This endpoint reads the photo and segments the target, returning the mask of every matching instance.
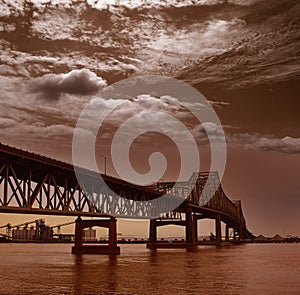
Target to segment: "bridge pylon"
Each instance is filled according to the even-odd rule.
[[[82,220],[79,216],[75,222],[75,243],[72,249],[72,254],[120,254],[120,248],[117,244],[116,218],[112,217],[104,219]],[[109,236],[108,245],[83,245],[83,229],[92,227],[97,226],[107,228],[109,229]]]
[[[216,239],[216,243],[217,245],[221,243],[222,239],[221,228],[221,215],[219,214],[217,214],[215,220],[215,225]]]
[[[149,244],[147,244],[147,248],[154,250],[158,248],[185,248],[189,251],[193,251],[197,249],[197,220],[192,212],[191,208],[187,208],[185,212],[185,221],[180,218],[159,218],[150,220],[149,239]],[[161,226],[170,225],[170,224],[175,225],[185,226],[186,233],[186,237],[185,242],[181,241],[157,241],[157,227]]]
[[[225,241],[229,241],[229,226],[230,225],[226,224],[225,231]]]

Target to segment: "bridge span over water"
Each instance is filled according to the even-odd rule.
[[[44,215],[78,216],[76,223],[74,253],[86,251],[97,252],[94,248],[89,249],[82,245],[82,231],[85,227],[96,226],[101,226],[109,228],[109,246],[102,252],[119,252],[116,243],[116,218],[105,213],[112,209],[121,218],[131,214],[141,218],[151,218],[153,210],[149,201],[154,200],[165,194],[172,198],[184,198],[183,202],[173,211],[150,220],[149,243],[149,248],[156,248],[162,246],[157,241],[157,227],[172,224],[186,227],[186,237],[185,246],[193,248],[197,243],[197,221],[204,218],[214,219],[216,227],[216,243],[221,243],[221,221],[226,224],[225,238],[229,239],[229,229],[233,230],[235,239],[243,240],[252,237],[247,228],[240,201],[232,201],[225,194],[219,181],[217,173],[194,173],[188,181],[175,184],[171,182],[162,182],[149,186],[139,186],[108,175],[101,175],[105,182],[114,193],[122,197],[119,202],[115,202],[111,195],[102,183],[94,180],[100,177],[96,172],[76,167],[76,171],[83,175],[84,183],[78,183],[73,165],[9,146],[0,143],[0,213],[14,213]],[[82,216],[91,217],[98,217],[100,220],[81,220]]]

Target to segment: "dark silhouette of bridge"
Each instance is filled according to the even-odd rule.
[[[83,183],[78,183],[73,165],[9,146],[0,144],[0,212],[7,213],[77,216],[75,234],[75,246],[72,253],[82,253],[86,252],[95,253],[115,253],[119,251],[116,240],[116,218],[105,213],[109,208],[113,208],[116,215],[122,217],[128,214],[151,219],[151,213],[153,209],[148,201],[156,199],[165,194],[172,198],[176,198],[184,196],[184,200],[179,207],[171,212],[150,220],[149,243],[149,248],[153,249],[167,246],[157,242],[157,227],[172,224],[186,227],[186,240],[184,246],[191,249],[197,246],[197,221],[205,218],[214,219],[216,227],[215,244],[221,243],[221,221],[226,224],[225,240],[229,240],[229,229],[233,229],[234,239],[239,240],[247,239],[253,237],[247,229],[240,201],[231,201],[225,194],[219,181],[217,173],[194,173],[188,181],[178,183],[162,182],[149,186],[139,186],[108,175],[100,175],[111,190],[110,193],[102,182],[97,181],[99,173],[82,168],[75,168],[83,177]],[[99,226],[109,228],[109,245],[105,248],[100,249],[82,245],[82,229],[91,226]],[[111,196],[111,191],[122,197],[120,202],[114,202]],[[97,220],[81,220],[83,216],[100,218]],[[96,194],[95,199],[91,201],[91,197]],[[177,247],[173,244],[168,246]]]

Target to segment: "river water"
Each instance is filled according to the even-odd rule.
[[[71,244],[0,244],[0,294],[7,294],[300,294],[300,244],[252,244],[217,247],[199,247],[198,252],[187,252],[182,249],[165,249],[154,251],[147,250],[144,245],[121,245],[121,255],[117,256],[101,255],[85,255],[79,256],[70,254]]]

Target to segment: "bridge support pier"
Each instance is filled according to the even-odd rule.
[[[215,219],[215,223],[216,239],[216,244],[220,244],[221,242],[221,215],[219,214],[218,213]]]
[[[155,246],[157,242],[157,230],[156,219],[151,219],[150,221],[149,238],[150,248]]]
[[[193,218],[193,225],[194,235],[193,239],[194,243],[196,243],[197,245],[198,241],[198,219],[194,213]]]
[[[233,239],[236,240],[237,238],[237,232],[236,228],[233,228]]]
[[[191,208],[188,208],[186,212],[186,246],[187,250],[192,251],[196,249],[197,247],[196,239],[197,235],[197,219],[193,216]]]
[[[244,228],[243,226],[239,226],[239,227],[233,229],[234,231],[234,240],[242,241],[245,238],[244,233]]]
[[[229,225],[226,224],[225,238],[225,241],[229,241],[229,227],[230,229]]]
[[[120,254],[120,247],[117,246],[117,241],[116,220],[113,216],[108,219],[88,220],[83,220],[78,216],[75,223],[75,242],[72,248],[72,254]],[[109,229],[109,241],[108,245],[83,245],[83,236],[82,238],[83,229],[92,227],[97,226],[107,228]]]
[[[241,225],[239,228],[239,240],[243,240],[243,228]]]
[[[159,248],[185,248],[189,251],[197,250],[197,219],[192,213],[191,207],[190,209],[189,207],[185,213],[185,220],[177,219],[154,219],[150,220],[149,239],[149,243],[146,247],[153,250]],[[182,241],[163,241],[157,242],[157,227],[162,226],[169,225],[171,224],[185,226],[186,230],[186,239],[185,243]]]

